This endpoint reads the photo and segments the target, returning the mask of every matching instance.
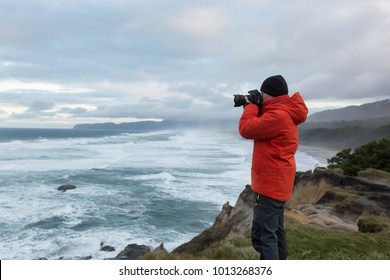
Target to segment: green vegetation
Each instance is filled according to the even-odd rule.
[[[390,239],[389,230],[377,233],[370,233],[352,232],[332,229],[311,225],[305,225],[290,219],[286,225],[288,236],[288,241],[290,254],[289,259],[308,259],[312,260],[316,259],[321,260],[347,260],[370,259],[390,259]]]
[[[373,168],[369,168],[358,172],[358,177],[364,178],[371,181],[380,183],[390,185],[390,173],[382,170],[372,169]]]
[[[390,227],[383,227],[382,232],[372,233],[352,232],[321,227],[309,224],[304,224],[286,216],[286,227],[289,250],[289,255],[288,259],[293,260],[341,260],[390,259]],[[207,248],[202,250],[189,252],[158,254],[151,253],[146,256],[147,259],[177,259],[181,260],[198,259],[206,259],[219,260],[223,259],[252,260],[259,259],[259,255],[253,250],[250,240],[249,232],[245,235],[240,235],[210,244]],[[379,224],[389,224],[389,220],[385,218],[381,218]]]
[[[328,159],[329,168],[339,168],[343,170],[345,175],[357,176],[359,171],[364,170],[368,168],[372,168],[385,171],[390,173],[390,139],[384,138],[378,141],[374,141],[364,145],[358,148],[352,153],[351,148],[342,150],[330,159]]]
[[[349,123],[335,127],[332,124],[328,127],[315,127],[315,124],[303,126],[300,127],[299,138],[300,136],[300,144],[312,146],[328,147],[331,148],[342,149],[350,147],[355,148],[372,141],[377,141],[383,138],[390,139],[390,124],[383,125],[378,127],[374,125],[369,126],[359,125],[356,123]]]
[[[344,212],[344,211],[349,209],[350,208],[352,203],[358,200],[359,196],[359,195],[356,190],[351,190],[335,187],[333,188],[327,192],[327,196],[332,196],[332,199],[335,203],[334,208],[339,212]]]
[[[387,229],[390,225],[389,219],[383,218],[385,217],[375,216],[368,216],[361,218],[358,222],[358,227],[360,232],[368,232],[372,233],[381,232]]]

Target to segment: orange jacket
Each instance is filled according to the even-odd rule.
[[[258,116],[258,106],[253,104],[249,104],[245,107],[239,123],[239,131],[242,137],[254,140],[254,145],[252,159],[251,179],[253,191],[268,197],[281,201],[286,201],[290,199],[294,181],[296,169],[295,159],[294,156],[298,147],[298,129],[297,125],[305,121],[308,111],[303,99],[299,93],[295,93],[292,97],[285,95],[275,97],[263,102],[262,110],[262,114]]]

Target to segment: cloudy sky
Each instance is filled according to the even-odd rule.
[[[365,103],[390,98],[390,0],[332,0],[326,1],[298,0],[219,0],[213,1],[153,0],[0,0],[0,127],[72,127],[75,123],[122,122],[140,119],[166,119],[199,120],[239,118],[242,109],[233,107],[232,94],[245,94],[250,89],[259,88],[263,80],[271,75],[282,74],[288,82],[290,94],[298,90],[306,100],[311,113],[324,109]]]

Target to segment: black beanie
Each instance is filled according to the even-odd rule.
[[[274,97],[288,94],[288,87],[286,82],[284,78],[280,75],[276,75],[268,78],[264,80],[263,84],[261,86],[260,91]]]

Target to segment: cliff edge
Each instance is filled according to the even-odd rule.
[[[306,216],[309,222],[328,227],[353,230],[358,231],[357,224],[360,218],[367,216],[378,216],[390,218],[390,186],[386,181],[380,180],[369,180],[365,178],[346,176],[333,171],[317,168],[312,172],[308,172],[300,176],[296,181],[291,200],[287,204],[287,208],[299,214]]]
[[[363,178],[346,176],[331,170],[318,168],[313,171],[309,171],[296,178],[295,184],[291,200],[287,202],[285,213],[288,223],[288,230],[293,238],[298,238],[297,242],[292,242],[292,245],[313,247],[321,243],[321,238],[329,238],[325,242],[326,249],[319,250],[329,251],[329,241],[335,247],[334,243],[342,239],[346,240],[344,252],[350,252],[351,242],[355,242],[359,247],[372,246],[366,242],[361,242],[367,238],[361,232],[381,232],[375,242],[378,249],[366,248],[361,248],[363,258],[372,258],[367,252],[375,252],[373,258],[386,258],[390,257],[384,253],[390,245],[388,232],[390,228],[390,180],[376,180],[372,175],[369,181],[366,176]],[[238,197],[235,205],[231,206],[228,202],[224,204],[220,213],[216,218],[213,225],[188,242],[181,245],[169,253],[161,245],[155,250],[141,258],[150,259],[184,259],[199,258],[246,259],[257,258],[250,245],[250,233],[253,211],[253,192],[248,184]],[[303,258],[307,255],[300,246],[295,256]],[[314,238],[314,243],[306,245],[302,243],[303,239]],[[372,217],[380,219],[372,227]],[[347,253],[347,257],[357,258],[353,252]],[[333,255],[328,255],[323,258],[334,258]],[[334,250],[336,255],[341,247]],[[210,254],[210,248],[216,251]]]

